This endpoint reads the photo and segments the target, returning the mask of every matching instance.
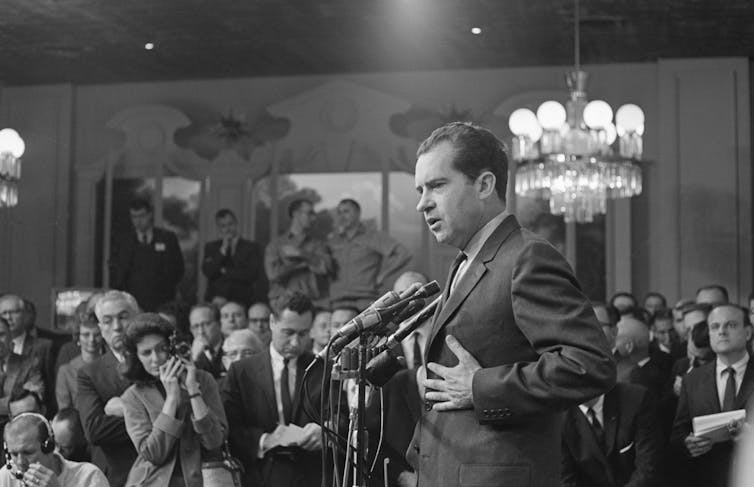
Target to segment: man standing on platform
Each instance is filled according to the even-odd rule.
[[[220,239],[210,242],[205,245],[202,271],[207,279],[207,288],[204,299],[209,303],[215,296],[223,296],[226,300],[239,302],[246,307],[267,297],[267,281],[264,271],[264,249],[257,243],[240,237],[238,233],[238,223],[235,215],[230,209],[221,209],[216,214],[215,219]]]
[[[330,235],[328,243],[335,262],[335,274],[330,286],[330,298],[333,308],[344,306],[352,306],[361,310],[365,309],[376,299],[386,277],[398,271],[410,260],[411,256],[403,246],[384,233],[368,228],[361,221],[361,207],[354,199],[343,199],[337,206],[336,230]]]
[[[184,262],[176,234],[166,229],[154,227],[154,216],[151,204],[143,199],[135,199],[129,206],[129,210],[133,231],[119,241],[114,258],[114,269],[111,279],[110,287],[126,291],[135,297],[142,311],[154,312],[161,304],[174,300],[176,296],[176,288],[184,273]]]
[[[417,474],[419,487],[440,487],[466,485],[519,487],[523,486],[542,487],[560,484],[561,412],[609,390],[615,382],[615,366],[604,335],[590,305],[564,258],[546,241],[521,228],[515,217],[506,210],[507,158],[502,143],[488,130],[466,123],[455,122],[435,130],[419,147],[414,180],[420,198],[417,206],[437,241],[461,250],[451,269],[441,305],[435,315],[425,350],[426,379],[423,366],[419,369],[418,380],[424,408],[407,455]]]
[[[316,305],[324,307],[329,304],[327,300],[329,281],[333,265],[331,256],[324,242],[310,235],[310,229],[316,218],[312,203],[305,199],[297,199],[290,203],[288,210],[290,225],[287,231],[268,244],[265,253],[265,270],[270,283],[269,300],[273,301],[286,290],[301,292],[314,301]]]

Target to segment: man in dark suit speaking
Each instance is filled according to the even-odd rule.
[[[442,302],[435,315],[425,351],[428,372],[419,371],[420,397],[426,403],[407,454],[417,473],[419,487],[474,486],[551,486],[560,483],[561,411],[608,391],[615,382],[615,366],[606,341],[591,306],[562,256],[546,241],[521,228],[515,217],[506,211],[507,159],[502,143],[489,131],[469,124],[456,122],[438,129],[419,147],[414,180],[420,198],[417,206],[437,241],[461,250],[450,272]]]
[[[230,209],[222,209],[216,212],[215,218],[220,239],[205,244],[202,271],[207,279],[207,289],[205,295],[205,300],[210,303],[214,297],[221,296],[226,300],[240,303],[248,308],[251,304],[266,300],[268,287],[264,269],[264,248],[255,242],[244,239],[238,233],[238,223],[235,215]]]

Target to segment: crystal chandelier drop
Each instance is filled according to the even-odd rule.
[[[509,127],[514,135],[511,150],[512,157],[518,164],[515,179],[515,192],[521,196],[549,199],[550,212],[555,215],[563,215],[566,222],[592,222],[595,214],[606,214],[606,199],[631,197],[640,194],[642,189],[641,169],[638,164],[642,154],[642,136],[644,132],[644,114],[639,106],[632,104],[623,105],[616,112],[613,124],[613,111],[609,104],[601,100],[587,101],[586,91],[588,74],[580,70],[579,53],[579,5],[575,0],[575,70],[566,74],[566,83],[571,95],[564,106],[556,101],[544,101],[535,113],[525,108],[516,109],[509,117]]]
[[[25,150],[25,144],[23,140],[16,131],[10,128],[0,129],[0,208],[17,206],[18,200],[18,188],[17,186],[21,176],[21,157]]]

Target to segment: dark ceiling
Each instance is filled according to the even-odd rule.
[[[180,79],[443,69],[484,68],[569,64],[573,62],[573,0],[0,0],[0,81],[7,85],[71,82],[79,84]],[[644,62],[666,57],[754,56],[754,3],[750,0],[581,0],[583,63]],[[146,42],[154,42],[155,50],[144,50]],[[472,26],[483,29],[480,35],[471,34]]]

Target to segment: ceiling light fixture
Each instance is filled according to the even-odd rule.
[[[515,179],[515,190],[518,195],[549,199],[551,214],[563,215],[566,222],[591,222],[596,214],[606,214],[606,199],[632,197],[642,192],[642,176],[639,164],[642,154],[642,136],[644,132],[644,112],[635,104],[625,104],[616,111],[613,124],[613,111],[609,104],[601,100],[587,101],[586,88],[589,75],[580,69],[579,0],[574,0],[574,31],[575,69],[565,75],[570,95],[565,107],[557,101],[544,101],[535,113],[527,108],[518,108],[509,116],[509,128],[514,135],[511,150],[513,159],[518,163]]]
[[[482,29],[478,27],[472,27],[471,29],[471,33],[475,35],[478,35],[482,33]]]
[[[150,42],[149,42],[145,44],[144,47],[147,50],[153,50],[155,46],[154,47],[154,43]]]
[[[21,175],[21,157],[25,151],[25,144],[18,132],[10,128],[0,129],[0,208],[17,206],[18,200],[18,185]]]

